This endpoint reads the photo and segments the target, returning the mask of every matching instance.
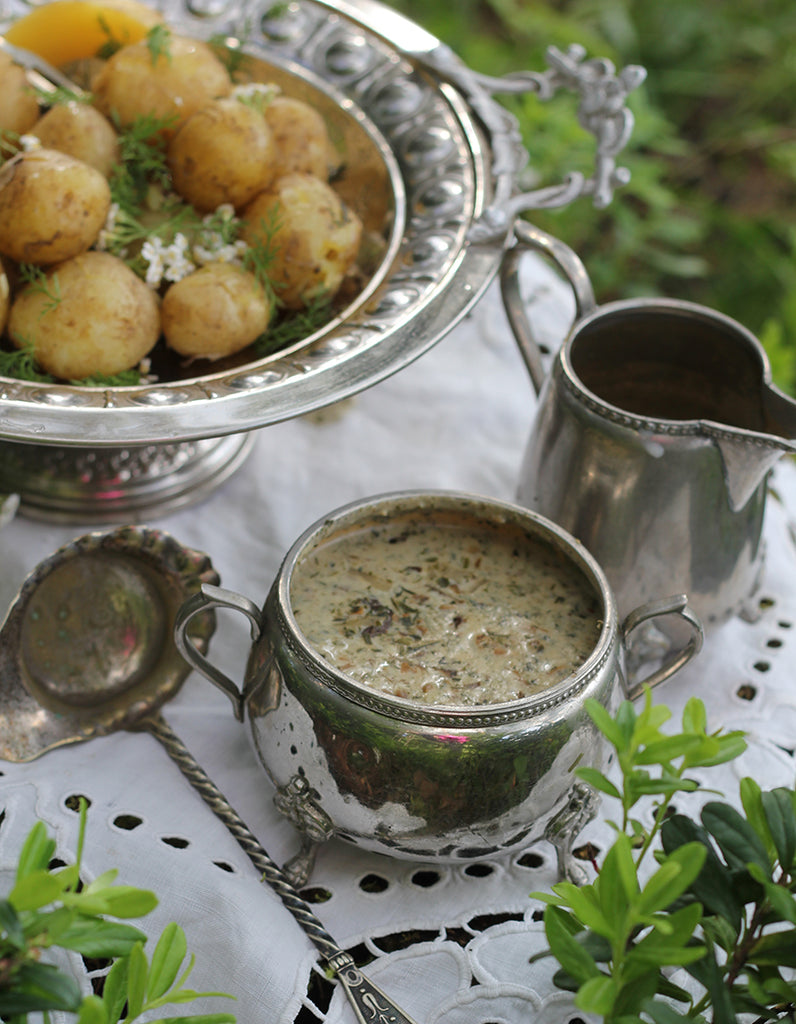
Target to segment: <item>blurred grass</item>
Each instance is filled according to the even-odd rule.
[[[619,161],[633,172],[630,184],[617,192],[607,211],[596,211],[585,198],[565,209],[531,214],[534,221],[572,246],[586,263],[600,301],[642,294],[669,295],[704,303],[737,318],[760,337],[768,351],[777,384],[796,395],[796,6],[792,0],[670,0],[456,0],[391,0],[391,4],[452,47],[472,69],[490,74],[543,69],[545,47],[582,43],[590,56],[607,56],[619,67],[635,62],[647,68],[647,81],[628,100],[637,122],[630,145]],[[570,169],[590,170],[595,143],[577,124],[575,98],[563,95],[546,104],[530,94],[519,98],[500,97],[518,118],[534,175],[542,182],[553,182]]]

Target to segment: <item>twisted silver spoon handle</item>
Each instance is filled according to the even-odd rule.
[[[236,840],[261,876],[276,893],[319,951],[342,985],[358,1019],[363,1024],[415,1024],[411,1017],[401,1010],[359,970],[350,955],[340,948],[308,905],[297,892],[284,872],[270,857],[254,835],[162,716],[158,714],[141,720],[136,724],[157,739],[185,777]]]

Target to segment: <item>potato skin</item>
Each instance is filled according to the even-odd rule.
[[[274,176],[273,169],[276,154],[272,133],[261,113],[252,107],[232,98],[222,98],[207,103],[184,123],[168,145],[168,162],[175,190],[186,200],[202,212],[210,212],[228,202],[238,210],[270,183]]]
[[[146,40],[123,47],[106,62],[92,81],[92,90],[96,106],[108,117],[118,117],[121,126],[127,126],[140,117],[149,116],[159,120],[170,120],[170,125],[162,131],[167,139],[197,110],[212,99],[228,95],[233,85],[226,69],[207,44],[171,34],[167,54],[160,54],[154,62]]]
[[[119,147],[116,133],[110,121],[97,109],[85,103],[70,101],[52,107],[38,120],[31,130],[45,148],[65,153],[95,168],[107,178],[120,159]]]
[[[275,148],[275,178],[294,172],[309,173],[326,181],[337,162],[324,119],[318,111],[303,101],[285,96],[277,96],[265,107],[264,116],[274,136]]]
[[[356,259],[362,232],[361,222],[327,183],[311,175],[295,173],[279,177],[269,189],[259,194],[243,211],[241,237],[250,245],[263,244],[273,249],[275,257],[267,269],[280,302],[288,309],[299,309],[318,296],[334,296]]]
[[[160,335],[160,320],[157,296],[120,260],[107,253],[90,251],[58,264],[47,272],[47,293],[37,284],[29,285],[20,292],[11,306],[8,333],[16,347],[33,346],[36,360],[44,371],[64,380],[78,380],[95,375],[113,375],[135,366],[152,350]],[[58,299],[52,304],[52,295]]]
[[[205,265],[169,287],[163,299],[161,311],[161,325],[167,344],[181,355],[214,360],[238,352],[256,340],[266,329],[272,313],[272,306],[264,290],[253,274],[233,264],[218,262]]]
[[[0,51],[0,136],[4,136],[8,133],[19,135],[27,133],[39,117],[40,112],[38,103],[27,80],[24,69],[15,63],[8,54]]]
[[[104,176],[94,168],[66,154],[43,148],[17,154],[0,168],[0,253],[18,261],[46,265],[64,260],[83,252],[93,244],[105,222],[111,201],[109,185]]]

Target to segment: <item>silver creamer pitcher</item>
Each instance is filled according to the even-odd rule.
[[[796,453],[796,403],[772,385],[770,368],[763,348],[751,333],[729,317],[693,303],[662,298],[634,299],[597,306],[588,276],[578,257],[561,242],[525,222],[516,225],[517,245],[506,254],[501,282],[508,316],[540,400],[521,468],[518,501],[558,523],[582,542],[602,566],[612,586],[622,615],[654,595],[683,592],[706,629],[738,613],[752,614],[751,598],[758,586],[764,557],[762,536],[767,474],[783,453]],[[547,374],[520,294],[518,272],[522,255],[532,250],[543,253],[564,273],[576,295],[576,320]]]

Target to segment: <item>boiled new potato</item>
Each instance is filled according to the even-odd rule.
[[[232,98],[222,98],[210,102],[194,113],[181,127],[168,146],[168,162],[174,187],[178,194],[203,213],[213,211],[223,204],[231,204],[238,210],[273,180],[277,153],[272,134],[262,114],[253,107]]]
[[[169,123],[162,133],[168,137],[195,112],[212,99],[228,95],[233,87],[227,70],[206,43],[170,34],[165,42],[165,51],[153,56],[146,39],[123,47],[106,62],[92,81],[92,89],[95,103],[106,116],[118,118],[120,124],[125,127],[139,118],[147,116]]]
[[[264,111],[265,119],[273,133],[275,144],[275,177],[294,172],[310,173],[326,181],[337,162],[323,117],[317,110],[301,100],[285,96],[277,96],[268,103]]]
[[[272,306],[264,290],[253,274],[233,264],[217,262],[205,265],[169,287],[163,299],[161,311],[161,325],[167,344],[181,355],[212,360],[233,354],[255,341],[267,328],[272,312]]]
[[[71,101],[53,106],[31,127],[31,134],[37,137],[43,147],[65,153],[82,161],[108,177],[120,158],[118,139],[111,122],[96,108],[85,103]]]
[[[310,174],[293,173],[278,178],[269,189],[259,194],[243,211],[241,236],[249,245],[262,246],[272,254],[268,267],[268,274],[280,302],[288,309],[299,309],[317,297],[333,297],[356,260],[362,231],[360,219],[340,199],[328,183]]]
[[[104,176],[94,168],[64,153],[42,148],[16,154],[0,168],[0,253],[18,261],[46,265],[67,259],[84,251],[93,244],[105,222],[111,201],[109,185]]]
[[[45,280],[27,285],[14,300],[9,317],[8,334],[17,347],[32,346],[36,361],[45,372],[66,380],[77,380],[97,375],[111,376],[137,365],[154,347],[160,332],[158,300],[153,292],[124,262],[108,253],[88,251],[48,269]]]
[[[14,137],[28,132],[39,116],[39,106],[34,93],[27,79],[25,70],[14,62],[5,52],[0,51],[0,137],[10,142]]]

